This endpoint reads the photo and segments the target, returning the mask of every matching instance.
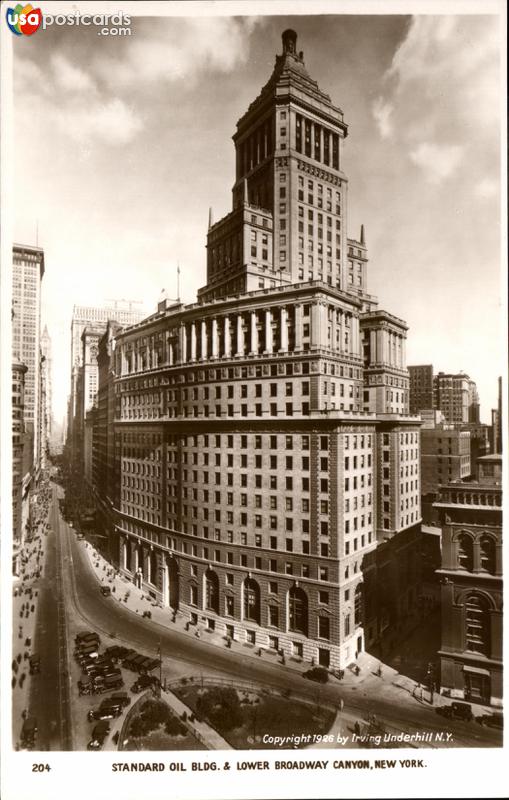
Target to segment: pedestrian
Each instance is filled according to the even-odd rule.
[[[344,700],[342,697],[340,700],[340,711],[342,712],[344,708]]]

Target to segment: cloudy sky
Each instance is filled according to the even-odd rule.
[[[296,29],[309,73],[343,110],[349,127],[343,165],[349,180],[349,235],[357,236],[361,223],[365,225],[370,258],[369,287],[385,309],[409,321],[408,363],[433,363],[436,370],[468,372],[479,384],[483,421],[496,401],[496,380],[503,362],[500,272],[499,19],[491,16],[281,16],[133,19],[130,37],[99,37],[97,28],[53,27],[29,37],[14,37],[15,121],[16,162],[15,167],[15,240],[35,244],[36,223],[46,255],[42,319],[48,326],[54,348],[54,412],[63,417],[69,384],[69,329],[73,303],[101,303],[108,298],[138,299],[151,312],[163,287],[175,297],[177,262],[181,264],[181,297],[190,303],[206,278],[205,246],[209,205],[213,207],[215,221],[230,210],[234,168],[233,132],[238,119],[270,75],[285,27]]]

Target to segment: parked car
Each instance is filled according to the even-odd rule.
[[[315,667],[310,669],[303,673],[303,677],[316,682],[321,683],[327,683],[329,677],[327,668],[321,667]]]
[[[130,649],[124,657],[122,661],[122,666],[127,669],[132,670],[133,666],[132,667],[133,661],[140,655],[135,651]]]
[[[123,677],[121,675],[98,676],[93,679],[93,693],[102,693],[110,691],[114,689],[121,689],[124,685]]]
[[[140,672],[144,669],[144,664],[149,660],[146,656],[139,654],[131,660],[131,668],[133,671]]]
[[[101,588],[100,590],[102,595],[105,596],[110,596],[111,594],[111,587],[109,586],[101,586]]]
[[[113,645],[106,648],[104,652],[112,661],[122,660],[129,652],[128,648],[118,645]]]
[[[502,712],[495,712],[491,714],[485,714],[476,718],[476,721],[483,725],[490,727],[496,728],[502,730],[503,728],[503,716]]]
[[[119,716],[122,711],[122,707],[118,704],[111,704],[105,705],[101,704],[100,708],[93,710],[89,710],[87,714],[87,720],[90,722],[96,720],[100,721],[103,720],[109,720]]]
[[[159,680],[154,676],[144,675],[140,675],[136,682],[131,686],[131,692],[138,693],[142,691],[147,688],[155,687],[159,684]]]
[[[38,654],[33,654],[29,660],[29,669],[30,675],[32,675],[40,673],[40,658]]]
[[[21,747],[30,750],[34,748],[38,729],[36,718],[32,716],[27,716],[23,723],[21,734]]]
[[[82,666],[82,673],[88,675],[99,674],[104,668],[115,666],[109,661],[98,660],[86,664]]]
[[[76,645],[79,645],[89,640],[100,642],[100,637],[96,632],[90,631],[81,631],[76,635],[75,640]]]
[[[99,651],[99,642],[91,642],[77,647],[74,652],[75,659],[81,657],[94,654],[98,655]]]
[[[139,671],[142,673],[148,673],[159,667],[160,663],[159,659],[155,659],[147,657],[141,665]]]
[[[454,702],[448,706],[444,706],[437,708],[437,712],[448,718],[455,719],[459,719],[467,721],[471,721],[473,717],[472,709],[470,704],[461,702]]]
[[[107,720],[103,720],[99,722],[95,726],[92,732],[92,738],[87,746],[87,750],[99,750],[103,747],[104,742],[110,731],[110,725]]]
[[[78,691],[79,695],[88,695],[93,694],[94,688],[93,682],[91,678],[86,678],[78,681]]]
[[[112,695],[108,700],[114,701],[120,703],[125,707],[131,704],[131,699],[127,692],[119,692]],[[107,702],[106,700],[102,702]]]

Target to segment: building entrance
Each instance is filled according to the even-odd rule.
[[[472,702],[485,703],[489,703],[491,691],[490,680],[489,675],[477,674],[478,673],[465,672],[465,698]]]

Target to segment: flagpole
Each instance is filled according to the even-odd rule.
[[[177,269],[177,300],[180,301],[180,267],[178,262]]]
[[[160,666],[159,673],[159,696],[161,699],[162,687],[162,651],[161,638],[160,636],[159,643],[159,668]]]

